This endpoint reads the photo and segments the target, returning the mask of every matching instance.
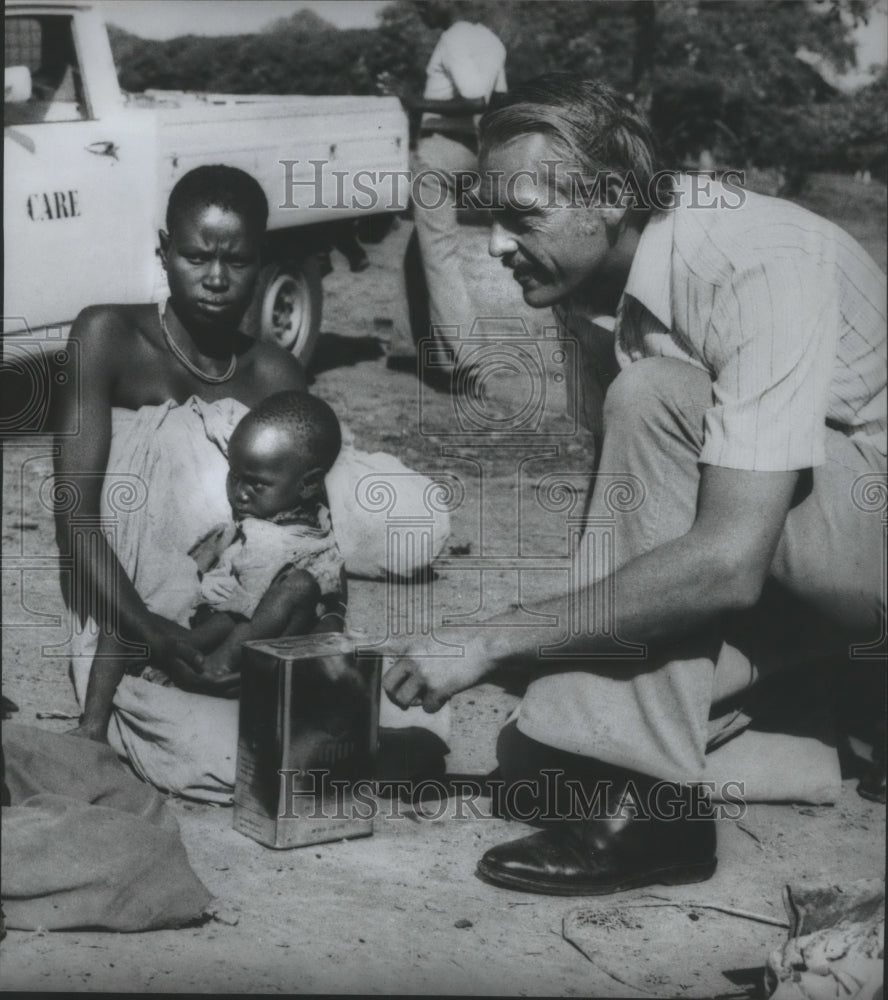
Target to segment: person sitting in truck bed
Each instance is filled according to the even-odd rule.
[[[190,551],[181,574],[192,583],[192,593],[170,612],[191,624],[190,643],[203,652],[202,673],[209,677],[237,676],[243,642],[324,630],[340,631],[344,625],[346,587],[343,560],[333,534],[323,481],[341,450],[340,422],[327,402],[302,391],[283,391],[268,397],[243,416],[228,441],[227,497],[234,517],[216,527]],[[91,670],[82,720],[72,734],[106,742],[114,695],[125,673],[145,666],[115,635],[102,631]],[[173,682],[163,671],[149,665],[140,673],[144,679],[168,685]],[[163,556],[166,580],[178,564]]]
[[[224,491],[211,485],[226,481],[225,441],[244,412],[273,392],[306,389],[306,378],[298,361],[280,346],[251,338],[239,331],[259,273],[268,206],[260,185],[245,172],[226,166],[201,166],[182,176],[171,193],[159,246],[171,293],[166,304],[100,305],[83,309],[71,329],[71,339],[78,344],[81,368],[76,388],[59,401],[56,471],[56,498],[74,498],[56,508],[57,539],[62,553],[71,553],[73,572],[61,574],[65,600],[81,624],[73,671],[82,696],[94,649],[96,627],[139,649],[183,691],[145,685],[168,694],[221,695],[237,680],[233,675],[204,673],[189,628],[156,611],[169,584],[144,578],[163,553],[187,552],[194,541],[230,515]],[[186,762],[188,774],[150,773],[133,763],[142,777],[170,790],[204,792],[223,801],[230,799],[234,763],[211,759],[221,750],[208,739],[200,749],[203,758]],[[166,467],[138,465],[139,443],[148,435],[161,433],[178,421],[180,435],[172,437]],[[117,712],[110,741],[133,761],[137,748],[125,738],[137,729],[132,705],[127,716]],[[158,726],[173,709],[169,703],[156,710]],[[164,507],[162,520],[146,516],[160,504]],[[208,702],[237,707],[225,698],[204,698]],[[145,692],[140,692],[139,710],[148,711]],[[196,704],[190,704],[191,717],[199,716]]]

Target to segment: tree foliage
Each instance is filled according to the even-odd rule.
[[[462,0],[460,17],[485,23],[501,37],[508,50],[507,74],[512,84],[550,70],[571,70],[603,78],[633,95],[649,110],[668,161],[678,165],[709,148],[724,165],[771,164],[883,169],[886,140],[885,78],[851,97],[837,93],[797,52],[804,49],[840,73],[854,66],[853,24],[866,16],[872,0],[628,0],[508,2],[504,0]],[[134,91],[152,88],[244,93],[371,94],[383,75],[411,91],[423,89],[424,69],[437,37],[421,20],[411,0],[397,0],[382,11],[378,29],[338,30],[306,10],[280,20],[261,34],[215,38],[187,36],[163,42],[141,40],[115,28],[111,40],[123,88]]]

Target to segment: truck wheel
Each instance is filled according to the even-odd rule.
[[[292,353],[307,368],[320,335],[323,298],[322,282],[319,262],[313,255],[298,261],[277,262],[266,265],[261,271],[254,297],[245,319],[248,332],[264,340],[275,343]]]

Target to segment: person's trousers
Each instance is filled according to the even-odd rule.
[[[695,780],[702,775],[712,701],[742,691],[766,671],[798,665],[814,653],[835,655],[837,664],[883,636],[885,609],[884,548],[884,457],[874,448],[826,428],[826,463],[802,473],[759,605],[748,614],[727,616],[706,632],[675,643],[667,651],[650,649],[642,660],[566,662],[564,671],[531,682],[517,714],[517,729],[526,736],[551,747],[668,780]],[[612,384],[604,402],[604,436],[600,465],[588,510],[587,530],[580,548],[611,553],[610,566],[598,561],[599,577],[638,556],[687,533],[694,521],[699,487],[704,414],[712,404],[712,383],[707,373],[681,361],[657,358],[632,363]]]
[[[390,352],[398,356],[414,356],[416,340],[435,336],[450,351],[456,353],[460,337],[468,337],[475,319],[475,310],[466,283],[460,259],[460,230],[456,205],[458,196],[457,177],[460,171],[477,171],[477,156],[468,146],[442,135],[433,134],[420,140],[412,160],[413,178],[413,215],[422,269],[422,275],[416,275],[416,258],[407,258],[401,273],[404,285],[398,290]],[[422,309],[414,300],[424,293],[427,297],[427,311]],[[417,279],[424,280],[424,289],[416,289]],[[411,240],[407,250],[416,249],[416,242]]]

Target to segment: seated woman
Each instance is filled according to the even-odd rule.
[[[62,553],[70,553],[75,571],[62,577],[66,600],[81,623],[73,665],[74,682],[87,715],[93,709],[85,690],[99,630],[138,650],[176,685],[168,688],[127,677],[117,692],[109,742],[128,757],[139,775],[164,789],[229,802],[233,785],[237,703],[207,696],[226,693],[237,679],[233,672],[206,673],[188,625],[181,565],[194,541],[230,515],[224,489],[227,439],[243,414],[273,392],[305,389],[306,379],[297,360],[277,345],[256,340],[239,331],[257,279],[269,207],[260,185],[244,171],[219,165],[196,168],[182,177],[169,196],[165,231],[160,233],[161,256],[171,293],[165,305],[96,305],[83,311],[72,326],[71,338],[79,343],[81,371],[77,389],[61,400],[56,468],[57,540]],[[197,729],[188,737],[180,731],[183,718]]]
[[[302,391],[284,391],[269,396],[240,420],[228,443],[227,497],[236,523],[224,522],[188,551],[195,562],[183,572],[193,583],[190,643],[205,654],[200,667],[206,677],[231,677],[231,693],[236,693],[241,647],[246,641],[304,634],[313,630],[342,630],[344,620],[346,588],[343,561],[332,530],[323,481],[340,451],[341,433],[335,413],[323,400]],[[109,632],[100,633],[86,694],[84,716],[72,734],[106,742],[114,695],[125,673],[142,670],[141,677],[168,685],[173,682],[162,671],[129,654],[128,645]]]

